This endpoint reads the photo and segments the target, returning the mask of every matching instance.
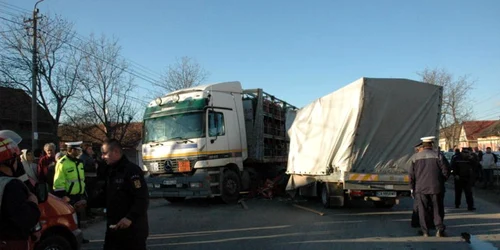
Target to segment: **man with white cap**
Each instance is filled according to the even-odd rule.
[[[67,147],[67,154],[58,160],[55,168],[54,183],[54,194],[74,206],[77,213],[78,225],[80,228],[80,221],[84,206],[86,206],[85,179],[84,166],[82,161],[78,157],[81,153],[82,149],[81,148],[82,141],[77,142],[71,142],[65,143]],[[88,239],[83,239],[83,243],[88,243]]]
[[[64,144],[66,144],[68,153],[59,160],[56,165],[54,180],[54,193],[58,196],[62,198],[67,202],[74,203],[82,199],[85,192],[85,179],[83,162],[77,158],[81,152],[80,146],[82,142],[69,142]]]
[[[437,230],[436,237],[442,237],[447,235],[444,233],[445,227],[443,223],[443,215],[441,212],[444,206],[443,202],[444,186],[444,182],[449,178],[449,170],[438,153],[433,150],[433,142],[435,138],[434,136],[430,136],[421,138],[422,142],[423,150],[413,155],[411,159],[412,165],[409,170],[410,184],[411,189],[418,207],[419,219],[423,236],[428,238],[429,234],[429,227],[433,225],[427,225],[428,219],[432,216],[427,208],[432,206],[432,210],[434,221]]]

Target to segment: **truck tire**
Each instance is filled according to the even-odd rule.
[[[185,197],[165,197],[165,201],[166,200],[171,203],[179,203],[184,201],[185,199]]]
[[[322,186],[321,191],[321,201],[323,205],[326,208],[330,208],[331,206],[330,197],[330,193],[329,191],[326,183],[324,183],[320,186]]]
[[[234,171],[230,170],[226,170],[223,174],[222,184],[221,189],[221,200],[228,204],[236,203],[239,197],[240,187],[241,189],[240,179],[238,175]]]
[[[65,250],[72,249],[70,242],[66,239],[61,236],[55,235],[51,235],[51,236],[44,238],[42,238],[40,242],[37,245],[35,249],[38,250]]]

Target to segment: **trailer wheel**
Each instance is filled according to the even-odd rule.
[[[184,201],[185,199],[185,197],[165,197],[165,201],[166,200],[171,203],[179,203]]]
[[[226,170],[223,174],[223,177],[221,191],[221,198],[224,202],[228,204],[235,203],[238,199],[241,186],[240,179],[238,175],[234,171],[230,170]]]
[[[326,183],[324,183],[320,186],[322,186],[321,191],[321,199],[322,203],[325,208],[330,208],[331,206],[330,197],[330,193],[329,191]]]

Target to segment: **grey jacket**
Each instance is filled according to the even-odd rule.
[[[439,154],[431,149],[424,149],[423,151],[413,155],[411,159],[411,166],[409,170],[410,183],[410,187],[415,193],[428,194],[437,194],[445,192],[444,182],[449,178],[449,168],[443,161]]]

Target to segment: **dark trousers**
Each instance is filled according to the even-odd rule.
[[[47,172],[46,179],[46,183],[48,184],[49,188],[49,192],[53,194],[54,194],[54,190],[53,188],[54,184],[55,168],[54,166],[50,167],[49,167]]]
[[[87,177],[86,175],[85,180],[86,192],[88,195],[89,200],[91,198],[89,197],[94,197],[96,182],[97,182],[97,178],[95,177]],[[88,205],[85,211],[87,216],[91,216],[91,206]]]
[[[429,233],[429,228],[433,225],[428,225],[428,222],[433,215],[433,219],[436,229],[443,231],[445,228],[443,223],[443,219],[441,211],[444,213],[444,208],[443,199],[441,198],[441,194],[423,194],[417,193],[415,202],[417,202],[419,216],[419,220],[421,228],[424,233]],[[432,207],[432,209],[428,208]]]
[[[73,207],[74,206],[76,205],[74,204],[83,199],[85,199],[85,196],[83,195],[78,194],[74,195],[68,195],[68,196],[70,199],[69,205],[70,203]],[[81,228],[81,217],[83,216],[82,211],[81,209],[75,209],[77,215],[77,219],[78,227]]]
[[[494,176],[494,170],[492,169],[483,169],[483,177],[484,187],[486,187],[493,186],[494,182],[493,178]]]
[[[474,202],[472,192],[472,185],[470,180],[461,178],[459,180],[455,180],[455,205],[457,206],[461,206],[462,190],[465,194],[466,201],[469,209],[474,207]]]
[[[107,228],[105,235],[105,240],[103,248],[105,250],[146,250],[146,242],[147,236],[143,237],[138,234],[133,232],[134,230],[131,228],[115,230]]]
[[[445,214],[444,204],[445,192],[441,192],[443,193],[438,194],[438,197],[440,201],[440,205],[441,204],[439,208],[440,209],[439,212],[442,219],[443,220],[444,220]]]

